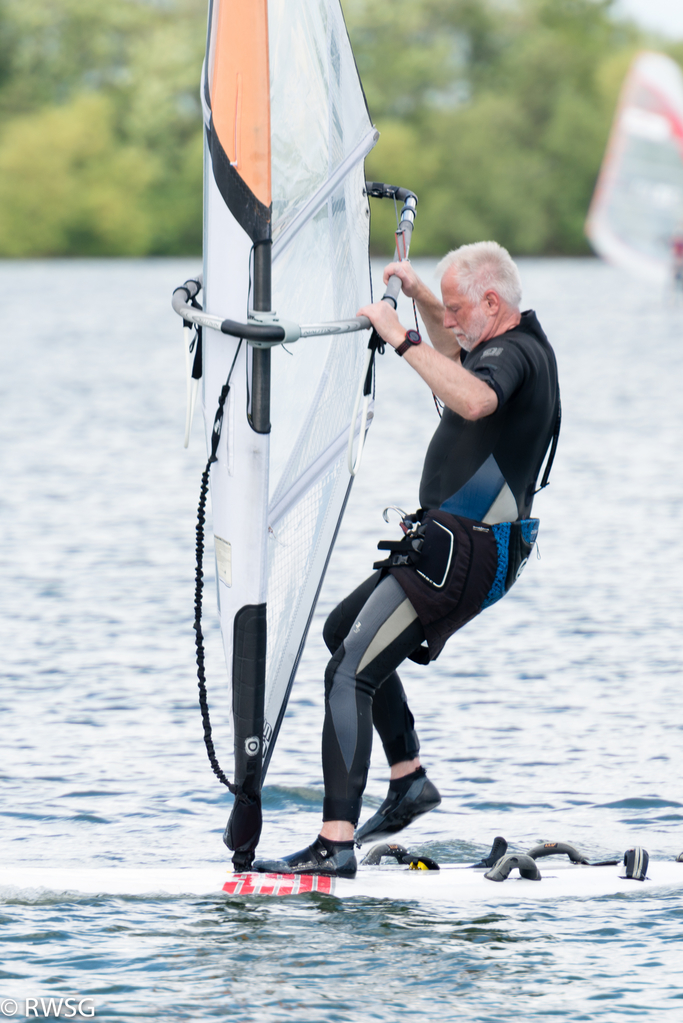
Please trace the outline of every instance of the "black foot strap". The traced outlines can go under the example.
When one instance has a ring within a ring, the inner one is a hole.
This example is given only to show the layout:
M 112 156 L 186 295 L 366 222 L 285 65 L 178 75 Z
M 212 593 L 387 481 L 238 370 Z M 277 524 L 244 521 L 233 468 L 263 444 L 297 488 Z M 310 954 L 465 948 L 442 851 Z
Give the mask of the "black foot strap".
M 506 855 L 495 864 L 495 866 L 484 875 L 487 879 L 498 882 L 505 881 L 513 869 L 517 868 L 521 877 L 527 880 L 541 881 L 541 874 L 534 860 L 528 855 L 520 854 L 518 855 Z
M 531 856 L 534 860 L 546 856 L 566 854 L 572 863 L 577 864 L 595 866 L 614 866 L 619 864 L 620 860 L 610 860 L 595 862 L 589 861 L 575 846 L 562 842 L 551 842 L 535 846 L 529 850 L 527 855 Z
M 431 858 L 423 855 L 409 852 L 401 845 L 392 843 L 378 845 L 372 848 L 362 861 L 362 865 L 379 865 L 383 858 L 389 857 L 395 859 L 397 863 L 408 865 L 410 869 L 421 870 L 440 870 L 439 864 Z
M 491 850 L 488 856 L 484 858 L 479 862 L 472 865 L 472 869 L 485 868 L 491 868 L 506 853 L 508 846 L 507 840 L 500 836 L 494 838 Z
M 626 851 L 624 855 L 625 879 L 630 879 L 642 881 L 647 880 L 647 871 L 649 860 L 649 855 L 647 851 L 640 847 L 635 847 Z

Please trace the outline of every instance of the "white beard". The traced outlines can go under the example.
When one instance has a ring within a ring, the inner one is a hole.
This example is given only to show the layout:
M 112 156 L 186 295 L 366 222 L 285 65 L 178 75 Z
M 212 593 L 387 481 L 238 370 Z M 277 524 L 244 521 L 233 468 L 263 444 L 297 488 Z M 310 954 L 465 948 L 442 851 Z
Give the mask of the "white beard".
M 470 353 L 480 341 L 488 324 L 488 318 L 486 314 L 483 310 L 478 310 L 471 320 L 468 333 L 456 332 L 456 338 L 461 348 Z

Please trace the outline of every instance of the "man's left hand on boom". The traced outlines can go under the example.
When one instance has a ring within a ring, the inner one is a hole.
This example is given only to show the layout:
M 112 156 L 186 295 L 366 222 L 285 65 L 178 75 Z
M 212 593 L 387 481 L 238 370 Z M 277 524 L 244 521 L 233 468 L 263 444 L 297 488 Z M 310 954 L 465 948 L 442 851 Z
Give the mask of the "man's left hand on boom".
M 455 272 L 446 271 L 441 282 L 443 302 L 439 300 L 421 280 L 408 261 L 388 264 L 384 272 L 384 283 L 394 274 L 401 279 L 403 293 L 416 302 L 433 346 L 423 344 L 412 346 L 404 353 L 404 357 L 445 405 L 465 419 L 474 421 L 492 414 L 498 406 L 497 395 L 488 384 L 463 368 L 460 357 L 461 349 L 468 351 L 518 325 L 520 321 L 519 311 L 511 307 L 492 289 L 487 290 L 480 302 L 473 302 L 460 290 Z M 384 341 L 395 349 L 403 343 L 407 333 L 390 302 L 380 301 L 359 310 L 359 315 L 366 315 Z

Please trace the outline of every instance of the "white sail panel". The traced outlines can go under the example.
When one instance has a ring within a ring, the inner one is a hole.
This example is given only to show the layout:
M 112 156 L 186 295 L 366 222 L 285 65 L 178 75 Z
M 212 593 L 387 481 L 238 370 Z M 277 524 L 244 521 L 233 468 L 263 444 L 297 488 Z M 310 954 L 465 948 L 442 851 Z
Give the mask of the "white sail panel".
M 281 316 L 304 323 L 349 318 L 370 299 L 368 198 L 364 195 L 364 158 L 378 137 L 370 122 L 338 0 L 271 0 L 269 10 L 273 216 L 273 306 Z M 367 343 L 366 333 L 305 339 L 286 349 L 272 349 L 267 604 L 266 740 L 279 723 L 351 482 L 346 462 L 346 443 Z
M 612 263 L 652 281 L 662 283 L 671 278 L 672 246 L 675 237 L 683 235 L 683 73 L 670 57 L 656 53 L 642 53 L 635 60 L 624 85 L 608 146 L 586 225 L 586 232 L 595 250 Z
M 269 21 L 271 88 L 271 125 L 274 256 L 295 219 L 320 192 L 323 200 L 326 184 L 335 181 L 335 174 L 354 153 L 356 162 L 363 159 L 378 137 L 371 125 L 338 0 L 269 0 Z

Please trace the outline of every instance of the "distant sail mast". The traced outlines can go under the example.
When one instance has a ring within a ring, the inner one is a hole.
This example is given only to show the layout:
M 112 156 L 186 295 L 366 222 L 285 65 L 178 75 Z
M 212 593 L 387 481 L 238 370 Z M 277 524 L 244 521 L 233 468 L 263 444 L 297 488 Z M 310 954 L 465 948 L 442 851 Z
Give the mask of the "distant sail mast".
M 597 253 L 613 264 L 650 281 L 664 283 L 671 279 L 672 245 L 676 236 L 683 236 L 683 73 L 675 62 L 663 54 L 643 52 L 634 60 L 623 87 L 608 145 L 586 224 L 586 233 Z

